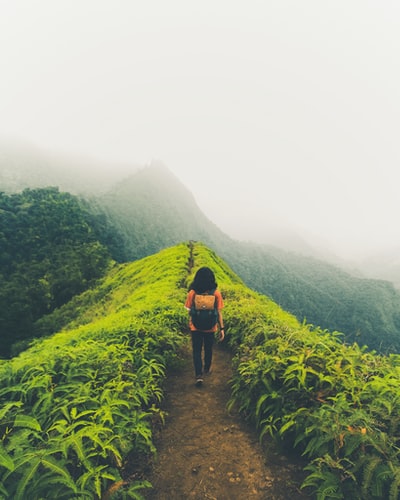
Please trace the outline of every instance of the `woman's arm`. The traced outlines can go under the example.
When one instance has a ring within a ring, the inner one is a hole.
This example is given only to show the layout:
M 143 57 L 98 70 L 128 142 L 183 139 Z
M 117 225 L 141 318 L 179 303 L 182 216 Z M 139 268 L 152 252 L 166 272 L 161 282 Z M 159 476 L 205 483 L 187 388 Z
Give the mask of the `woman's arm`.
M 222 314 L 221 310 L 218 310 L 218 315 L 219 333 L 219 340 L 220 342 L 224 340 L 225 334 L 224 327 L 224 323 Z

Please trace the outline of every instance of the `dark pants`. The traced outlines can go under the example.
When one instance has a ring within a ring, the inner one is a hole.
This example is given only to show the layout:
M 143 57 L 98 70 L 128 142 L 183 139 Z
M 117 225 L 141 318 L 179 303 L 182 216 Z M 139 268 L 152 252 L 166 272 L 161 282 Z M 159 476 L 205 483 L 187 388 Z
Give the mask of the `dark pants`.
M 204 345 L 204 371 L 209 371 L 211 366 L 212 358 L 212 351 L 214 339 L 214 332 L 207 332 L 193 331 L 192 334 L 192 342 L 193 358 L 195 373 L 196 377 L 201 376 L 203 373 L 202 350 Z

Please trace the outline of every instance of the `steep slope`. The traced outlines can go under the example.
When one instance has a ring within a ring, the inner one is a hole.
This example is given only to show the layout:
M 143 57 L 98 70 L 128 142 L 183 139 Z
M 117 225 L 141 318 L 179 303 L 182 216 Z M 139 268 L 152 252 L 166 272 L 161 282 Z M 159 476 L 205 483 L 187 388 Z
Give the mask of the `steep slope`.
M 103 194 L 91 199 L 92 210 L 95 218 L 104 220 L 105 235 L 99 236 L 100 244 L 107 245 L 117 262 L 126 262 L 150 255 L 166 247 L 188 240 L 202 241 L 219 253 L 244 280 L 252 288 L 271 297 L 298 318 L 329 329 L 342 331 L 349 342 L 357 341 L 381 352 L 400 352 L 400 292 L 395 290 L 389 282 L 361 279 L 323 261 L 269 246 L 243 243 L 233 240 L 226 235 L 201 212 L 190 192 L 162 165 L 153 164 L 149 167 L 134 170 L 134 174 L 124 179 L 129 169 L 125 173 L 116 166 L 113 170 L 114 181 L 125 179 Z M 54 183 L 69 189 L 97 193 L 112 185 L 112 178 L 103 176 L 106 170 L 89 163 L 63 160 L 35 154 L 30 150 L 24 155 L 0 149 L 0 186 L 15 187 L 25 185 L 42 185 Z M 111 235 L 109 227 L 114 227 Z
M 1 280 L 0 295 L 0 356 L 9 356 L 17 346 L 22 349 L 27 341 L 35 336 L 34 321 L 70 300 L 75 295 L 86 289 L 106 271 L 111 261 L 111 257 L 107 247 L 99 242 L 99 238 L 112 238 L 113 229 L 108 230 L 103 218 L 101 221 L 101 230 L 96 230 L 96 219 L 82 200 L 68 193 L 61 193 L 57 188 L 36 189 L 27 189 L 21 193 L 10 195 L 0 192 L 0 276 Z
M 143 478 L 143 465 L 154 450 L 151 426 L 157 423 L 165 368 L 173 364 L 184 339 L 181 332 L 186 329 L 187 314 L 183 307 L 188 284 L 196 267 L 206 264 L 213 266 L 218 279 L 225 288 L 243 286 L 240 280 L 218 256 L 198 245 L 194 250 L 183 244 L 130 264 L 115 266 L 96 288 L 87 291 L 47 317 L 48 324 L 56 324 L 64 331 L 39 341 L 19 356 L 9 361 L 0 362 L 0 428 L 3 434 L 0 449 L 0 489 L 5 498 L 57 499 L 74 497 L 105 498 L 116 490 L 135 492 L 147 488 L 148 484 Z
M 232 266 L 245 282 L 257 290 L 268 295 L 285 309 L 295 314 L 297 318 L 330 330 L 344 333 L 349 343 L 356 341 L 361 345 L 366 345 L 380 352 L 400 352 L 400 294 L 389 281 L 377 280 L 355 277 L 337 267 L 315 259 L 271 248 L 266 249 L 258 248 L 252 245 L 239 247 L 246 259 L 238 259 L 234 254 L 231 258 L 223 249 L 220 253 Z
M 262 456 L 261 448 L 271 451 L 274 441 L 283 450 L 301 453 L 307 464 L 305 481 L 300 485 L 297 470 L 285 467 L 289 463 L 281 453 L 274 471 L 290 488 L 290 498 L 301 498 L 301 492 L 321 498 L 398 498 L 399 492 L 398 415 L 400 411 L 400 356 L 378 356 L 354 346 L 346 346 L 335 335 L 299 322 L 267 297 L 250 290 L 217 254 L 203 245 L 190 243 L 172 247 L 133 263 L 115 266 L 96 287 L 81 294 L 46 319 L 61 326 L 62 331 L 40 341 L 16 358 L 0 363 L 0 491 L 4 498 L 22 499 L 101 498 L 138 498 L 150 488 L 151 460 L 155 453 L 154 429 L 163 422 L 163 393 L 166 373 L 178 375 L 188 338 L 186 334 L 187 314 L 183 307 L 188 285 L 199 267 L 206 265 L 213 269 L 226 303 L 224 317 L 228 333 L 226 342 L 233 351 L 232 376 L 224 385 L 232 391 L 227 405 L 230 412 L 240 412 L 257 433 L 263 446 L 247 450 L 251 459 Z M 246 465 L 240 440 L 243 428 L 235 427 L 225 432 L 219 419 L 215 422 L 220 452 L 229 449 L 230 469 L 201 468 L 215 452 L 211 429 L 200 421 L 188 445 L 198 449 L 205 462 L 191 468 L 189 476 L 197 495 L 212 495 L 220 480 L 229 482 L 229 492 L 239 491 L 246 498 L 284 498 L 274 486 L 277 476 L 266 476 L 249 491 L 252 475 L 264 474 L 260 462 L 253 467 Z M 192 399 L 195 403 L 184 412 L 192 421 L 196 414 L 198 402 L 207 403 L 206 393 Z M 217 356 L 216 375 L 203 389 L 217 387 L 223 360 Z M 180 439 L 188 428 L 184 426 L 176 430 Z M 222 407 L 213 407 L 217 418 L 222 415 Z M 178 455 L 169 455 L 169 461 L 174 462 Z M 241 458 L 241 471 L 235 459 Z
M 233 244 L 232 240 L 216 227 L 200 210 L 196 204 L 193 196 L 173 174 L 162 164 L 153 163 L 152 165 L 141 169 L 135 174 L 115 186 L 99 199 L 99 204 L 109 212 L 110 218 L 123 234 L 126 251 L 125 261 L 133 260 L 156 252 L 167 246 L 192 239 L 202 241 L 215 247 L 220 248 L 226 244 Z
M 125 252 L 123 260 L 137 259 L 184 240 L 202 241 L 224 258 L 236 273 L 242 277 L 248 286 L 269 296 L 298 318 L 330 330 L 344 332 L 349 343 L 355 341 L 383 352 L 400 352 L 400 294 L 388 281 L 363 279 L 352 275 L 338 267 L 320 260 L 269 246 L 233 241 L 205 217 L 186 188 L 163 165 L 153 165 L 143 169 L 113 189 L 101 198 L 100 205 L 105 206 L 109 212 L 111 221 L 120 231 L 124 238 L 123 245 Z
M 185 318 L 182 303 L 184 292 L 178 285 L 186 279 L 188 254 L 186 245 L 133 264 L 116 267 L 105 277 L 100 286 L 74 299 L 74 304 L 55 312 L 66 331 L 38 342 L 19 356 L 9 361 L 0 362 L 0 428 L 2 440 L 0 446 L 0 489 L 2 497 L 16 499 L 106 498 L 115 487 L 130 491 L 130 495 L 147 484 L 128 477 L 126 470 L 127 462 L 138 454 L 144 458 L 153 452 L 151 421 L 157 419 L 157 406 L 162 394 L 161 385 L 166 365 L 173 360 L 182 341 L 181 326 Z

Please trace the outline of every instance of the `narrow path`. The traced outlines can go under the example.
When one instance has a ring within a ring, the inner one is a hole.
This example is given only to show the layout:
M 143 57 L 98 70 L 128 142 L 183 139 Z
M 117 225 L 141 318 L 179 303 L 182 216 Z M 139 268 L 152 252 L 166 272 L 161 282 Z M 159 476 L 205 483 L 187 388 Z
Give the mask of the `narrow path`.
M 231 376 L 231 354 L 225 350 L 223 346 L 216 345 L 214 351 L 213 373 L 206 378 L 202 388 L 195 388 L 190 346 L 185 351 L 183 366 L 168 375 L 164 408 L 168 412 L 165 425 L 156 440 L 158 452 L 150 478 L 153 488 L 145 493 L 145 498 L 149 500 L 169 500 L 199 499 L 221 500 L 250 499 L 293 500 L 309 498 L 300 492 L 299 487 L 304 476 L 300 466 L 271 451 L 265 453 L 260 446 L 257 436 L 235 412 L 229 413 L 226 408 L 229 397 L 229 380 Z

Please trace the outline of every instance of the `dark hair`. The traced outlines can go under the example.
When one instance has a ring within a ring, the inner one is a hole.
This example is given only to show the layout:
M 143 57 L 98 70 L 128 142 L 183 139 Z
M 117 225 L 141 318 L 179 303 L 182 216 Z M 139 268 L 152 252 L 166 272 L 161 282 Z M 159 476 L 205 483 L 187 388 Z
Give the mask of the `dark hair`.
M 215 279 L 215 275 L 211 269 L 207 267 L 201 267 L 196 273 L 194 279 L 189 288 L 189 290 L 194 290 L 198 293 L 203 293 L 210 290 L 217 288 L 217 283 Z

